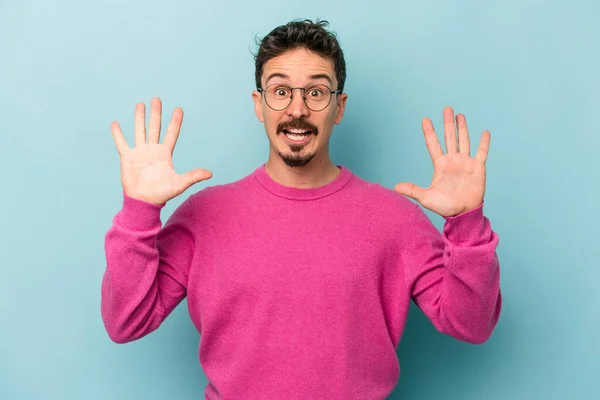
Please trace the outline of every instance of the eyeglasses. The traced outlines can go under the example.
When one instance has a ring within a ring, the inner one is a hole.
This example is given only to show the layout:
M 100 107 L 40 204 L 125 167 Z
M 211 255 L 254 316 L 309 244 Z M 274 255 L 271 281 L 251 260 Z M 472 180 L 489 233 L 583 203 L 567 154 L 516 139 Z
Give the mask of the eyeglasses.
M 279 84 L 271 84 L 266 89 L 260 88 L 256 89 L 265 95 L 265 101 L 270 108 L 276 111 L 281 111 L 287 108 L 291 103 L 293 95 L 293 91 L 297 89 L 303 91 L 303 97 L 305 105 L 311 110 L 316 112 L 324 110 L 329 104 L 331 100 L 332 94 L 341 94 L 342 90 L 331 91 L 329 87 L 320 84 L 311 86 L 307 88 L 291 88 L 287 86 Z

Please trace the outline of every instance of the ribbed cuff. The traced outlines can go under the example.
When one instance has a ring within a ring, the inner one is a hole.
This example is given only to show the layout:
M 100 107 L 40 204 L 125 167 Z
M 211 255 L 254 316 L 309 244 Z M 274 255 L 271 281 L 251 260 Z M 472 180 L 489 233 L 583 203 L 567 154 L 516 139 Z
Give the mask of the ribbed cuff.
M 449 241 L 457 245 L 464 246 L 473 246 L 488 241 L 491 233 L 491 227 L 483 212 L 483 201 L 480 206 L 476 208 L 458 215 L 450 217 L 444 217 L 445 221 L 443 229 L 444 234 Z
M 159 205 L 151 203 L 141 200 L 135 199 L 123 193 L 123 203 L 121 211 L 119 213 L 119 223 L 126 228 L 138 231 L 143 231 L 162 227 L 161 226 L 160 213 L 165 204 Z

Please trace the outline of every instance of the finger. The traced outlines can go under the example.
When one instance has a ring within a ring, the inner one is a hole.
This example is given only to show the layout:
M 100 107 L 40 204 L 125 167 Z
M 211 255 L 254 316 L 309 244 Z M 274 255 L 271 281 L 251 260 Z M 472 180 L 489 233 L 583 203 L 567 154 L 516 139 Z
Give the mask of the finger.
M 120 127 L 119 123 L 116 121 L 111 122 L 111 129 L 114 141 L 118 152 L 122 156 L 129 148 L 129 147 Z
M 429 118 L 424 118 L 422 121 L 422 128 L 424 135 L 427 148 L 432 159 L 433 160 L 437 159 L 439 156 L 443 155 L 443 151 L 440 144 L 434 129 L 432 122 Z
M 178 138 L 183 118 L 183 111 L 181 108 L 177 108 L 173 111 L 172 115 L 169 126 L 168 126 L 164 141 L 164 145 L 168 147 L 172 153 Z
M 447 153 L 457 153 L 456 131 L 454 119 L 454 110 L 450 107 L 446 107 L 443 112 L 444 128 L 444 133 L 446 148 Z
M 458 114 L 456 117 L 456 121 L 458 133 L 459 151 L 460 153 L 464 153 L 470 156 L 470 141 L 466 121 L 466 117 L 462 114 Z
M 487 161 L 491 136 L 490 132 L 486 130 L 487 131 L 484 131 L 481 137 L 480 144 L 475 157 L 484 163 Z
M 135 117 L 134 130 L 135 146 L 141 145 L 145 143 L 146 141 L 145 115 L 145 103 L 138 103 L 136 106 Z
M 162 106 L 162 101 L 158 98 L 153 98 L 151 102 L 151 108 L 149 125 L 148 134 L 148 143 L 158 144 L 160 135 L 161 124 Z
M 407 196 L 420 202 L 426 190 L 412 183 L 403 182 L 397 184 L 394 189 L 397 192 L 402 195 Z
M 209 179 L 212 177 L 212 173 L 210 171 L 203 169 L 196 169 L 178 176 L 178 178 L 175 184 L 175 189 L 179 195 L 191 186 L 201 181 Z

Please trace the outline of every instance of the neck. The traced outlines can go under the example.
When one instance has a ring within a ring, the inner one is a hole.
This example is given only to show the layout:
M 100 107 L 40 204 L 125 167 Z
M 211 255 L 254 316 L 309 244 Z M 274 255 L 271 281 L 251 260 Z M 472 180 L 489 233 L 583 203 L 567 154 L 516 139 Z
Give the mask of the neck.
M 290 167 L 286 165 L 279 155 L 270 154 L 265 167 L 266 172 L 273 180 L 282 185 L 297 188 L 314 188 L 326 185 L 332 182 L 339 175 L 340 169 L 331 161 L 329 157 L 321 158 L 314 157 L 308 164 L 302 167 Z

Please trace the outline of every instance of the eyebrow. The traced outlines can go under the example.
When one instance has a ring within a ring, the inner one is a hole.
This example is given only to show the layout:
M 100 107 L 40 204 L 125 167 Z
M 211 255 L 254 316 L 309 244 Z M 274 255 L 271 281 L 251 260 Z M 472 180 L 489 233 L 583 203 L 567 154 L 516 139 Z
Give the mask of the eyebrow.
M 267 77 L 266 82 L 267 83 L 272 79 L 277 77 L 280 78 L 285 79 L 289 79 L 289 76 L 286 75 L 282 73 L 272 73 Z
M 332 80 L 330 76 L 326 74 L 314 74 L 316 75 L 312 75 L 308 78 L 311 80 L 325 79 L 331 84 L 329 85 L 333 84 Z M 266 82 L 267 84 L 271 79 L 276 78 L 289 79 L 289 76 L 286 75 L 282 73 L 276 72 L 278 73 L 273 73 L 268 76 Z
M 330 83 L 331 86 L 333 84 L 332 80 L 330 76 L 326 74 L 317 74 L 315 75 L 310 76 L 311 81 L 312 80 L 325 79 Z

